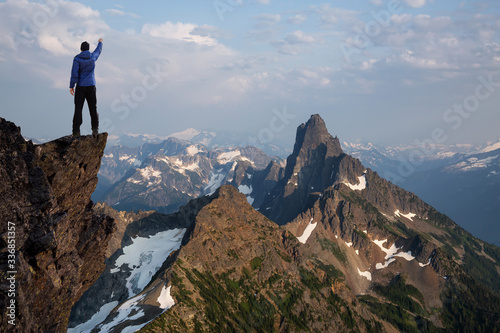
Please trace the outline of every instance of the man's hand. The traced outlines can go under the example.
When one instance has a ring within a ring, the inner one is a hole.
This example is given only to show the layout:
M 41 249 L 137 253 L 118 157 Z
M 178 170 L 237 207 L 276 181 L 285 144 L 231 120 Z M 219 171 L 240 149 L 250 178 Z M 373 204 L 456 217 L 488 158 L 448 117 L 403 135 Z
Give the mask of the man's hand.
M 74 95 L 74 88 L 70 88 L 70 92 L 73 97 Z
M 99 42 L 103 42 L 103 38 L 101 38 L 97 41 Z

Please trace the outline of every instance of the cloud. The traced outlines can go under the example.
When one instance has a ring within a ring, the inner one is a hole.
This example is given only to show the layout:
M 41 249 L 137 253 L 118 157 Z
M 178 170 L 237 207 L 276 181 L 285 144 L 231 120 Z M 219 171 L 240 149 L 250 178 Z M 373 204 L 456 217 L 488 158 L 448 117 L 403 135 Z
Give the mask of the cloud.
M 200 29 L 198 25 L 189 23 L 183 23 L 179 22 L 175 23 L 170 22 L 166 22 L 162 24 L 145 24 L 142 29 L 142 34 L 163 38 L 187 42 L 192 42 L 201 45 L 212 46 L 217 45 L 217 41 L 209 35 L 207 27 L 206 26 L 200 35 Z
M 426 5 L 426 0 L 404 0 L 404 1 L 409 7 L 416 8 L 421 8 Z
M 135 14 L 136 13 L 124 12 L 123 10 L 113 9 L 106 9 L 106 13 L 112 16 L 128 16 L 134 18 L 139 18 L 139 15 Z
M 287 22 L 293 24 L 299 25 L 306 21 L 307 19 L 306 15 L 302 14 L 297 14 L 293 16 L 289 18 L 288 18 Z
M 254 16 L 253 18 L 256 22 L 254 26 L 259 28 L 262 27 L 266 26 L 273 25 L 280 22 L 281 20 L 281 14 L 276 14 L 265 13 Z
M 318 6 L 312 6 L 316 13 L 320 18 L 320 24 L 329 28 L 333 26 L 337 25 L 342 22 L 350 22 L 357 21 L 356 17 L 357 13 L 356 11 L 333 7 L 328 3 Z
M 298 30 L 288 34 L 285 39 L 285 41 L 289 44 L 307 44 L 315 42 L 317 40 L 311 35 L 307 34 L 302 31 Z
M 257 2 L 261 4 L 268 5 L 270 4 L 270 0 L 257 0 Z
M 0 40 L 0 45 L 6 46 L 15 52 L 25 47 L 38 47 L 55 56 L 63 56 L 72 54 L 74 49 L 79 46 L 82 40 L 96 40 L 110 29 L 101 18 L 99 12 L 79 3 L 49 1 L 42 3 L 23 1 L 9 1 L 0 4 L 0 30 L 4 32 Z
M 302 31 L 299 30 L 288 33 L 284 39 L 277 40 L 270 43 L 278 50 L 278 53 L 285 55 L 297 55 L 301 53 L 310 52 L 310 46 L 315 44 L 322 43 L 316 37 L 310 34 L 305 33 Z

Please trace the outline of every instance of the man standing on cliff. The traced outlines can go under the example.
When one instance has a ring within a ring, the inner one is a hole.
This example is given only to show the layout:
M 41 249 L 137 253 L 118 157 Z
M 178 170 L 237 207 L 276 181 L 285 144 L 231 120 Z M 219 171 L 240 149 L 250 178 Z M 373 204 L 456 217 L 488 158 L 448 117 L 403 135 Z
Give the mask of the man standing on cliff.
M 97 112 L 96 83 L 94 74 L 95 64 L 102 50 L 103 40 L 101 37 L 96 48 L 92 54 L 89 50 L 90 47 L 88 42 L 84 41 L 81 45 L 81 50 L 82 52 L 74 57 L 70 82 L 70 92 L 74 97 L 75 108 L 73 120 L 73 136 L 76 137 L 80 136 L 80 127 L 82 123 L 82 112 L 84 103 L 86 99 L 89 109 L 91 118 L 92 134 L 97 136 L 98 132 L 99 122 L 99 116 Z M 76 94 L 74 87 L 76 83 Z

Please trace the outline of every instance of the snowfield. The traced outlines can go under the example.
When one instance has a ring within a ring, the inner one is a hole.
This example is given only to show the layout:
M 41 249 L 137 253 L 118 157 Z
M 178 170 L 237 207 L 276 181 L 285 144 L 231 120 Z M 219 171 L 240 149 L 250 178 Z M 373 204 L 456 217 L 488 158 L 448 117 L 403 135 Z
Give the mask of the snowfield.
M 358 269 L 358 273 L 361 277 L 362 276 L 366 277 L 369 281 L 372 281 L 372 276 L 370 272 L 369 271 L 363 272 L 358 268 L 357 271 Z
M 97 313 L 88 321 L 68 330 L 68 333 L 87 333 L 96 328 L 100 329 L 96 332 L 108 332 L 121 323 L 142 318 L 145 314 L 139 304 L 141 300 L 145 299 L 146 294 L 135 296 L 145 288 L 170 254 L 172 252 L 180 248 L 186 229 L 178 229 L 164 231 L 148 237 L 137 237 L 132 239 L 132 244 L 123 248 L 123 254 L 116 259 L 115 263 L 115 267 L 110 270 L 111 274 L 116 273 L 123 269 L 130 269 L 130 275 L 126 280 L 126 284 L 129 294 L 129 299 L 120 306 L 116 311 L 117 314 L 112 321 L 103 325 L 101 324 L 118 304 L 118 301 L 113 301 L 103 305 Z M 171 286 L 166 287 L 164 285 L 157 300 L 159 307 L 165 311 L 175 303 L 171 295 Z M 128 327 L 121 332 L 134 332 L 146 325 L 146 323 Z
M 120 271 L 123 267 L 127 268 L 131 271 L 126 283 L 129 293 L 129 298 L 140 292 L 141 292 L 161 266 L 171 252 L 179 249 L 186 229 L 171 229 L 146 238 L 142 237 L 137 237 L 132 239 L 133 243 L 123 248 L 123 253 L 115 262 L 115 267 L 110 271 L 113 273 Z
M 211 172 L 209 178 L 209 182 L 205 189 L 208 195 L 212 194 L 220 187 L 226 176 L 226 174 L 222 168 L 220 169 L 216 169 L 214 168 Z
M 305 244 L 313 231 L 316 228 L 317 224 L 318 223 L 313 223 L 313 218 L 311 218 L 311 219 L 303 233 L 300 237 L 297 237 L 297 238 L 301 243 Z
M 255 199 L 252 197 L 251 196 L 253 190 L 252 186 L 242 185 L 241 184 L 238 188 L 239 192 L 240 192 L 246 195 L 248 203 L 251 205 L 252 205 Z
M 346 185 L 352 190 L 358 190 L 360 191 L 365 189 L 367 184 L 366 178 L 366 174 L 361 175 L 363 176 L 358 177 L 359 181 L 359 184 L 355 185 L 353 185 L 349 183 L 343 183 Z
M 414 217 L 418 216 L 416 214 L 409 212 L 411 213 L 405 214 L 402 213 L 398 210 L 397 209 L 394 213 L 394 215 L 398 217 L 401 216 L 406 218 L 412 221 L 413 221 L 413 217 Z

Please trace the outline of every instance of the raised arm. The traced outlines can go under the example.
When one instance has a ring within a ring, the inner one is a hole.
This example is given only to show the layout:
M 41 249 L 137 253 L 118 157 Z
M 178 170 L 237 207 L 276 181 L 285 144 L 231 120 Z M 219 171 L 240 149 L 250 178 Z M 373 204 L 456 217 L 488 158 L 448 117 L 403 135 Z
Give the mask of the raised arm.
M 98 44 L 96 48 L 92 54 L 92 55 L 95 62 L 99 57 L 102 50 L 103 43 L 103 39 L 101 37 L 98 42 Z

